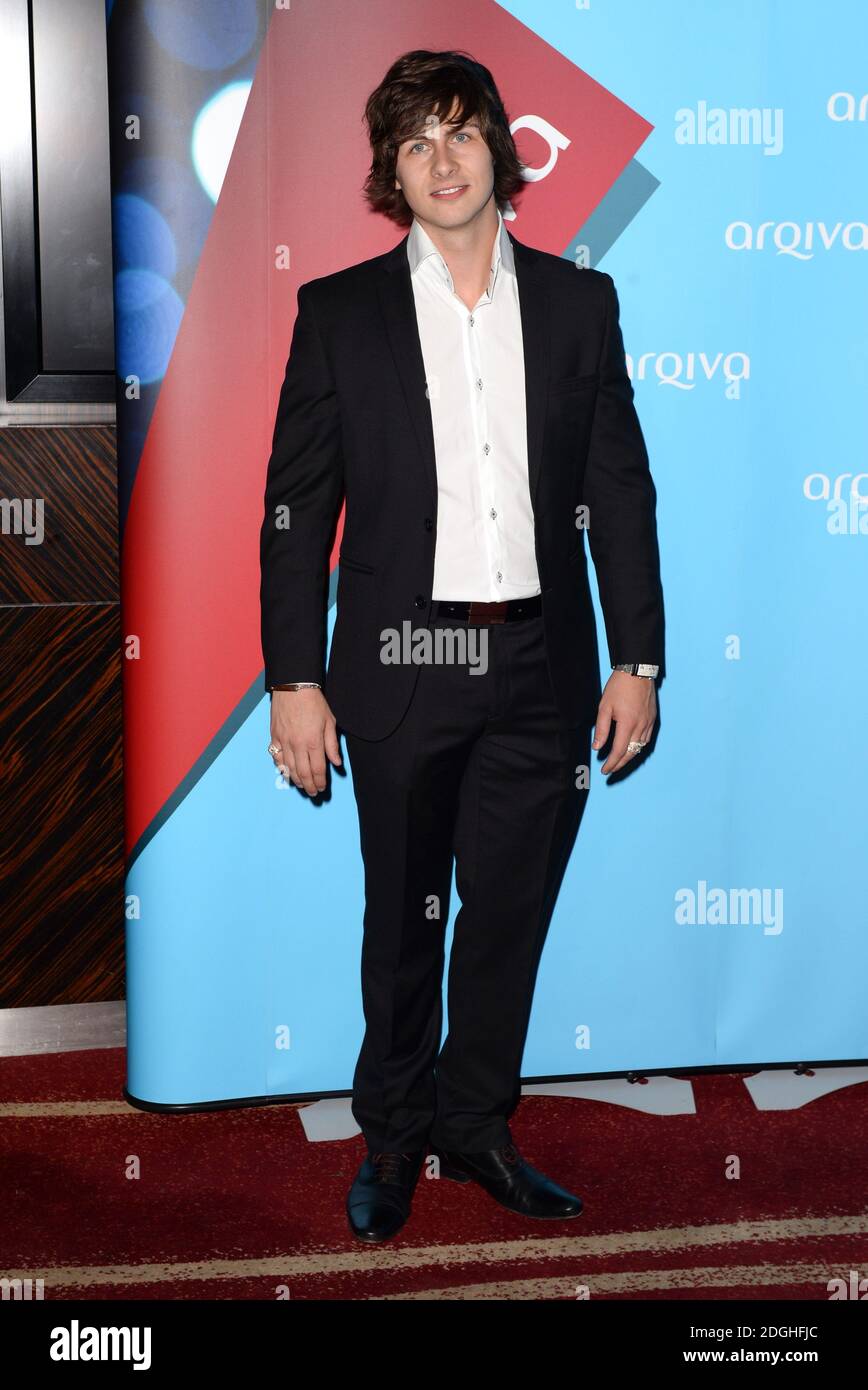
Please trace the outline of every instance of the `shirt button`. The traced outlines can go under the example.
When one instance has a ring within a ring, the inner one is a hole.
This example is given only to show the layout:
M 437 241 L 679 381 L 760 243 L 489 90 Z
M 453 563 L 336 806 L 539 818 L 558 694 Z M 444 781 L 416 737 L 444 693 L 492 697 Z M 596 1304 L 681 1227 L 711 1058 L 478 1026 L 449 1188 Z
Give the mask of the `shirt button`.
M 469 318 L 469 326 L 474 326 L 475 320 L 473 314 L 471 314 Z
M 489 514 L 491 518 L 496 518 L 497 514 L 496 510 L 492 507 Z
M 491 448 L 490 444 L 486 442 L 483 447 L 483 450 L 486 455 L 490 454 Z
M 497 581 L 500 582 L 502 581 L 502 572 L 498 571 L 497 574 Z
M 420 609 L 425 607 L 426 602 L 424 596 L 420 595 L 417 595 L 414 600 L 415 606 Z
M 477 388 L 481 391 L 483 385 L 482 380 L 481 378 L 477 378 L 476 383 Z

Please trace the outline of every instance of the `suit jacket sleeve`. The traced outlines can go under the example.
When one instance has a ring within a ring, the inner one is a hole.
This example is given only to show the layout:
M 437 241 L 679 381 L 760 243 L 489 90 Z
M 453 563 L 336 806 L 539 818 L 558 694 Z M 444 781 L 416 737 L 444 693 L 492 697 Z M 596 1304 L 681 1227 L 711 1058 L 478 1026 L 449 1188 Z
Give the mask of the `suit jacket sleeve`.
M 271 453 L 268 462 L 260 540 L 260 573 L 261 635 L 266 685 L 312 680 L 324 685 L 329 549 L 334 519 L 343 494 L 343 458 L 339 407 L 334 383 L 307 284 L 298 289 L 298 311 L 276 413 Z
M 656 524 L 656 489 L 652 479 L 646 447 L 634 404 L 634 391 L 628 374 L 619 317 L 619 301 L 613 278 L 604 271 L 606 309 L 599 382 L 584 480 L 583 499 L 588 508 L 588 540 L 596 573 L 611 663 L 646 662 L 663 666 L 663 606 Z

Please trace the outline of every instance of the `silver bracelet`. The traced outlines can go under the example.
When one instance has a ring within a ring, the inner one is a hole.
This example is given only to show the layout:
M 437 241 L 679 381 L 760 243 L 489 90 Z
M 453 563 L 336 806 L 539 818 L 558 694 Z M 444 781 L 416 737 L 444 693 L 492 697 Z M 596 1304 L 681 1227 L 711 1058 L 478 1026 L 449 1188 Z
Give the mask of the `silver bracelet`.
M 310 682 L 298 682 L 281 685 L 274 685 L 269 687 L 269 691 L 280 690 L 289 690 L 294 691 L 311 688 L 321 689 L 320 683 Z

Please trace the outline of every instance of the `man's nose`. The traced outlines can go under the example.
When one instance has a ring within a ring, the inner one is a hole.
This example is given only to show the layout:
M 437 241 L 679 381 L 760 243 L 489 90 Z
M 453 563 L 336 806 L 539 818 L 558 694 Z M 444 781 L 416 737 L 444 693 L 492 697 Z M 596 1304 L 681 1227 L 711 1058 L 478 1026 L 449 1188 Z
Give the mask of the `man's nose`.
M 455 162 L 448 153 L 439 154 L 439 151 L 435 157 L 434 166 L 435 173 L 445 176 L 451 174 L 454 170 L 456 166 Z

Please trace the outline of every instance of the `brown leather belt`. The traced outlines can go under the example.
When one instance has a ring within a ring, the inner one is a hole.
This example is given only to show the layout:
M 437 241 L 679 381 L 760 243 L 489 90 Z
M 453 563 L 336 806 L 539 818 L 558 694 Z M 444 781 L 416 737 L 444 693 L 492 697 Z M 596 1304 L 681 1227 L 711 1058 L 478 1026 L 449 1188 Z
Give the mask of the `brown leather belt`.
M 465 620 L 475 625 L 488 625 L 534 617 L 542 612 L 541 595 L 536 595 L 531 597 L 492 602 L 476 601 L 436 600 L 432 606 L 432 617 Z

